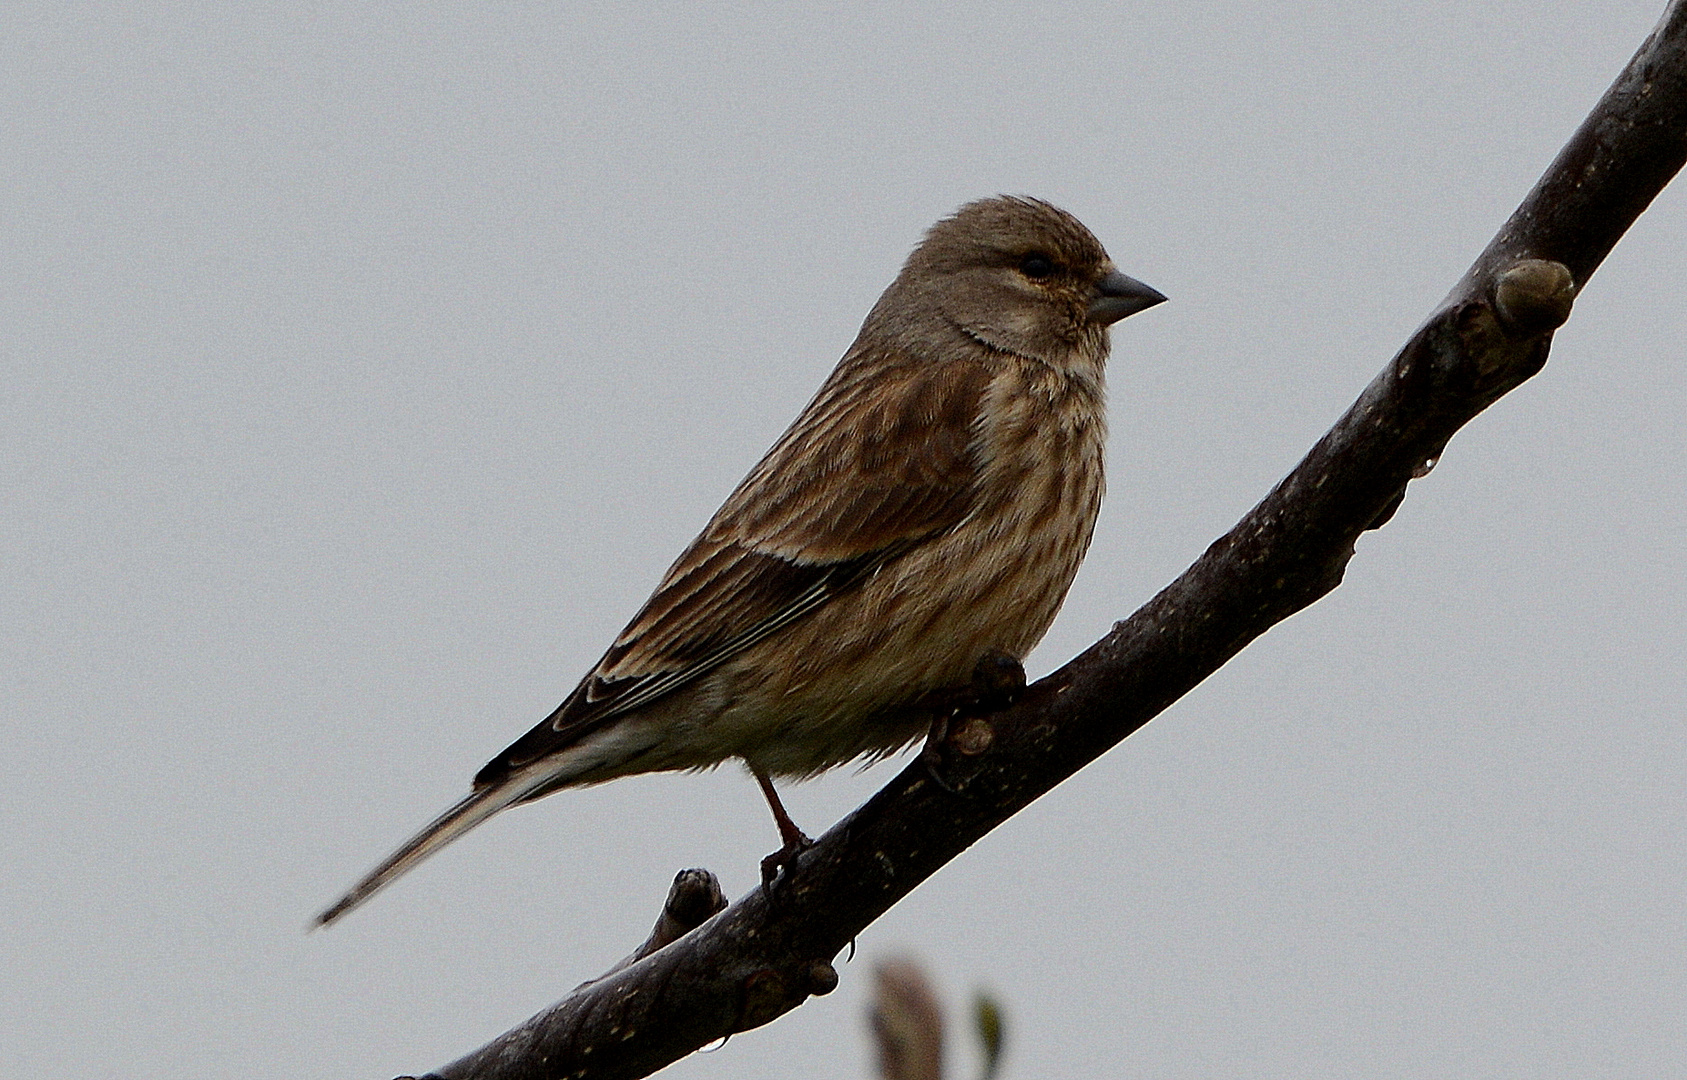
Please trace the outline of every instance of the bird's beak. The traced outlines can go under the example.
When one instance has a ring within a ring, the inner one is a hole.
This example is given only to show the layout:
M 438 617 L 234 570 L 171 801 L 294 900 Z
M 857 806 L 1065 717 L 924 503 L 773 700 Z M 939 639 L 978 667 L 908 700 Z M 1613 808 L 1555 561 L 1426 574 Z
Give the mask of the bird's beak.
M 1109 325 L 1165 301 L 1166 297 L 1153 288 L 1112 268 L 1097 284 L 1088 309 L 1090 319 L 1105 325 Z

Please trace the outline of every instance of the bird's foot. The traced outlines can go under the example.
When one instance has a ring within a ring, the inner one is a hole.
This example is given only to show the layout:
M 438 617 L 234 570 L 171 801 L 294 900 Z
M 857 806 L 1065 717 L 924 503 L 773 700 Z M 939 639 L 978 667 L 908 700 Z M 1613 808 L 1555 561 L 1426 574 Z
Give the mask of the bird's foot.
M 770 904 L 774 903 L 781 884 L 787 880 L 801 854 L 813 846 L 814 841 L 798 831 L 786 837 L 784 845 L 777 851 L 765 857 L 760 863 L 763 894 Z
M 1021 695 L 1027 685 L 1024 670 L 1019 660 L 1000 652 L 990 652 L 979 660 L 967 685 L 942 692 L 929 702 L 937 711 L 920 757 L 932 782 L 946 792 L 953 793 L 958 789 L 941 774 L 946 748 L 952 747 L 968 757 L 982 753 L 993 740 L 993 732 L 982 718 L 1008 707 Z
M 1013 704 L 1026 688 L 1027 680 L 1022 664 L 1018 659 L 998 651 L 994 651 L 981 658 L 975 666 L 970 686 L 973 696 L 971 707 L 963 710 L 968 716 L 981 716 L 1000 711 Z
M 943 746 L 947 740 L 951 718 L 949 714 L 943 713 L 934 718 L 926 740 L 919 756 L 929 778 L 938 788 L 949 794 L 956 794 L 957 790 L 940 773 L 944 761 Z
M 762 791 L 772 812 L 783 843 L 781 849 L 763 859 L 761 865 L 763 893 L 771 905 L 774 901 L 777 883 L 789 877 L 789 871 L 794 868 L 797 858 L 814 843 L 794 822 L 784 808 L 768 774 L 753 763 L 750 768 Z
M 1019 660 L 1000 651 L 991 651 L 977 662 L 967 683 L 934 691 L 920 700 L 919 706 L 944 721 L 962 717 L 983 716 L 1005 709 L 1017 699 L 1026 687 L 1026 676 Z

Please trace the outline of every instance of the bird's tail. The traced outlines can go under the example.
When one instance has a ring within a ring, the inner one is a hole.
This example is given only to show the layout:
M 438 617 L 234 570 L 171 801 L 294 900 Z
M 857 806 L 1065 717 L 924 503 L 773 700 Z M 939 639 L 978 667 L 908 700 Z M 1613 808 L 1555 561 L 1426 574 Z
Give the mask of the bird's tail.
M 394 880 L 449 843 L 500 811 L 530 795 L 539 784 L 535 782 L 534 769 L 510 775 L 502 781 L 473 792 L 442 814 L 383 861 L 342 897 L 313 919 L 313 928 L 330 925 L 361 904 Z

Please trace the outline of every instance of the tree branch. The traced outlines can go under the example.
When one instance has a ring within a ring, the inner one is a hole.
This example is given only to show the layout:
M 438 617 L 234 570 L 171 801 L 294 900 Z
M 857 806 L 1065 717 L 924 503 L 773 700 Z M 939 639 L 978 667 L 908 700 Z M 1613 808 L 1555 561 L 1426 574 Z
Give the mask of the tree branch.
M 618 1080 L 642 1077 L 719 1038 L 763 1024 L 837 983 L 830 959 L 896 901 L 989 831 L 1146 723 L 1271 626 L 1316 601 L 1339 583 L 1359 535 L 1388 521 L 1413 478 L 1426 474 L 1456 430 L 1544 366 L 1553 330 L 1567 318 L 1573 297 L 1616 242 L 1687 159 L 1687 0 L 1673 0 L 1656 29 L 1522 204 L 1441 306 L 1298 466 L 1248 515 L 1160 594 L 1080 656 L 1030 688 L 1010 710 L 964 723 L 942 748 L 940 787 L 918 759 L 802 855 L 770 904 L 759 889 L 673 944 L 581 988 L 550 1010 L 431 1076 L 437 1080 Z

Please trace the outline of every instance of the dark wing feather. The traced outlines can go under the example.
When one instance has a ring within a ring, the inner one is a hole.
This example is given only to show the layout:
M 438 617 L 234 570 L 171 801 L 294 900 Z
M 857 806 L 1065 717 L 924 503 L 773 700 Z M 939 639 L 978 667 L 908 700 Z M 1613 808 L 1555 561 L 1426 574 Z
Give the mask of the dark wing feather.
M 476 778 L 477 785 L 492 782 L 510 770 L 564 748 L 618 718 L 692 683 L 742 652 L 823 605 L 917 543 L 957 526 L 973 508 L 976 473 L 974 430 L 991 373 L 976 361 L 916 364 L 852 351 L 797 420 L 732 494 L 590 674 L 552 715 L 495 758 Z

